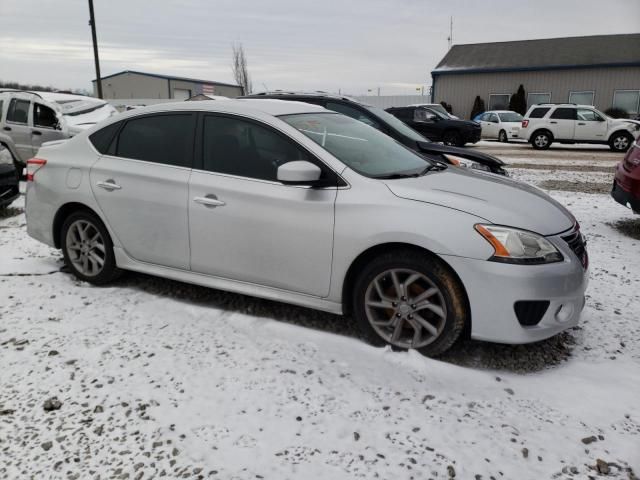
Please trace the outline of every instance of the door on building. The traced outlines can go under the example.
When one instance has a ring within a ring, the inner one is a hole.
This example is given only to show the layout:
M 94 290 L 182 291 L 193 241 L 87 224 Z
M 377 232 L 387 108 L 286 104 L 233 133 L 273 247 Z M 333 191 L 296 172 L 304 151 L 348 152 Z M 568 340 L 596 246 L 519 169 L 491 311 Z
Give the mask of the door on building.
M 183 89 L 175 88 L 173 90 L 173 98 L 177 100 L 186 100 L 192 96 L 191 94 L 191 90 L 187 89 Z

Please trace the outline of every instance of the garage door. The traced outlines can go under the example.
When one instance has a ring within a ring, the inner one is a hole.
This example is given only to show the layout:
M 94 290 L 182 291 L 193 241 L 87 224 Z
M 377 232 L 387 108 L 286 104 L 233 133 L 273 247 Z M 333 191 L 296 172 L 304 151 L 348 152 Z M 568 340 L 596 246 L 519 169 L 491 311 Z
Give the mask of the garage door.
M 191 97 L 191 91 L 187 89 L 180 89 L 176 88 L 174 89 L 173 90 L 173 98 L 179 100 L 185 100 Z

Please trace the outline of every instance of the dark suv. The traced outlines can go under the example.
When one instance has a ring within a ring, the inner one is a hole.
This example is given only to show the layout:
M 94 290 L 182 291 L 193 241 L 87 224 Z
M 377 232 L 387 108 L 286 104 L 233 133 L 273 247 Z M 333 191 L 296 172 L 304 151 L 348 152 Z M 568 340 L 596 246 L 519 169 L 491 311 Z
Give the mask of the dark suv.
M 423 155 L 427 155 L 450 164 L 458 164 L 454 156 L 472 162 L 471 167 L 499 174 L 506 175 L 503 161 L 491 155 L 458 147 L 433 143 L 408 126 L 393 115 L 380 108 L 364 104 L 348 97 L 332 95 L 324 93 L 268 92 L 267 92 L 240 98 L 265 98 L 304 102 L 314 104 L 359 120 L 385 133 L 406 146 Z M 474 123 L 455 120 L 450 122 L 467 123 Z
M 446 145 L 461 147 L 468 143 L 475 143 L 479 141 L 481 137 L 481 125 L 475 122 L 456 119 L 446 116 L 437 110 L 426 106 L 409 106 L 407 107 L 400 107 L 388 108 L 387 111 L 430 140 L 437 142 L 442 142 Z

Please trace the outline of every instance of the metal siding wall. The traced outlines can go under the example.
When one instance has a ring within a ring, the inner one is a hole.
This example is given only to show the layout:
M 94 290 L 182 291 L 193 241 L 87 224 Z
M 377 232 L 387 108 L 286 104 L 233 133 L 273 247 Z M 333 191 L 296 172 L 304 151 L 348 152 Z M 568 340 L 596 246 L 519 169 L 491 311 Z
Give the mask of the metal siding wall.
M 551 102 L 568 102 L 570 91 L 595 91 L 594 102 L 596 107 L 603 111 L 612 106 L 614 90 L 640 90 L 640 67 L 616 67 L 606 68 L 537 71 L 535 72 L 514 72 L 441 75 L 437 77 L 435 93 L 437 102 L 445 101 L 452 105 L 454 114 L 464 118 L 468 118 L 476 96 L 479 94 L 489 108 L 489 93 L 515 93 L 519 85 L 523 83 L 526 93 L 538 93 L 551 92 Z

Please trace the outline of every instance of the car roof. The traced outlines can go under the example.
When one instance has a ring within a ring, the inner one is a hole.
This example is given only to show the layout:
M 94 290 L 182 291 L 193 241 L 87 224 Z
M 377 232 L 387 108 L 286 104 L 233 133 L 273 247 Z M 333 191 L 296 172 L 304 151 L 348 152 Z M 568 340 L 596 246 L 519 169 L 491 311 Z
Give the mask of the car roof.
M 256 94 L 252 94 L 244 97 L 240 97 L 240 99 L 256 99 L 261 97 L 266 98 L 285 97 L 314 98 L 324 98 L 358 104 L 368 106 L 368 105 L 348 96 L 319 91 L 317 92 L 307 92 L 285 91 L 270 91 L 268 92 L 261 92 Z

